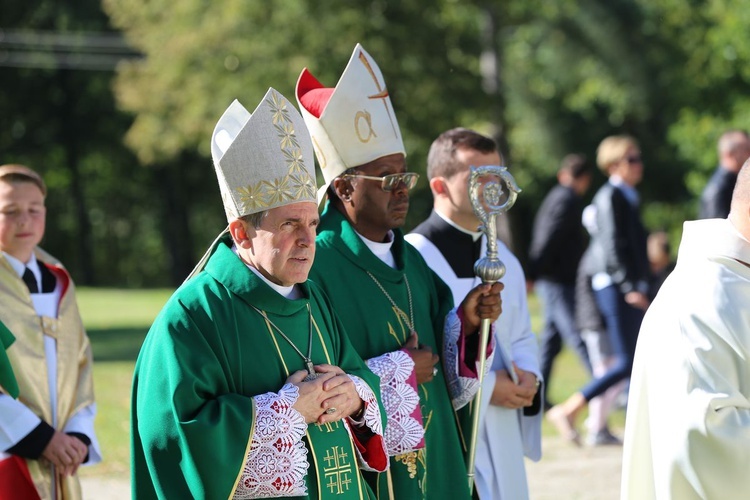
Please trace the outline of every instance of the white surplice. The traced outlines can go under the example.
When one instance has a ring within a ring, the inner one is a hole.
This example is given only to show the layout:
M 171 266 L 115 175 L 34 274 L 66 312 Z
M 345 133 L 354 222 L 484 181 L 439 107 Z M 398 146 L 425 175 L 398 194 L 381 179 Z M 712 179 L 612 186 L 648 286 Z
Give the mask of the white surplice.
M 541 458 L 541 433 L 542 411 L 532 416 L 524 416 L 522 410 L 510 409 L 489 404 L 496 380 L 495 371 L 509 368 L 510 359 L 520 368 L 533 373 L 541 380 L 537 340 L 531 329 L 526 293 L 525 276 L 518 260 L 502 241 L 498 241 L 498 256 L 506 267 L 506 273 L 501 281 L 505 286 L 502 294 L 502 313 L 494 325 L 496 352 L 493 363 L 483 385 L 481 413 L 483 417 L 480 426 L 477 445 L 475 485 L 480 498 L 489 499 L 521 500 L 529 497 L 524 461 L 524 456 L 536 462 Z M 470 290 L 481 283 L 478 278 L 458 278 L 450 265 L 435 245 L 420 234 L 410 233 L 404 239 L 417 248 L 431 268 L 452 290 L 455 304 L 460 304 Z M 485 236 L 483 236 L 481 257 L 486 254 Z

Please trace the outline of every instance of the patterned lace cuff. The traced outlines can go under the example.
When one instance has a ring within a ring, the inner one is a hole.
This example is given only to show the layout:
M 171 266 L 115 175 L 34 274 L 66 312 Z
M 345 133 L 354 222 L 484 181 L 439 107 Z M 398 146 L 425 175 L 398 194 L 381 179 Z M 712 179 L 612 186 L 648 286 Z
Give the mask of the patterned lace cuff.
M 365 407 L 363 417 L 364 423 L 371 431 L 374 435 L 383 435 L 383 431 L 380 410 L 377 400 L 374 393 L 366 383 L 360 378 L 354 375 L 348 375 L 354 384 L 357 393 L 364 403 Z
M 414 362 L 406 352 L 400 351 L 395 351 L 367 360 L 367 365 L 381 379 L 381 394 L 387 417 L 387 423 L 384 434 L 388 455 L 394 456 L 409 452 L 414 451 L 424 446 L 424 431 L 418 393 L 416 387 L 416 376 L 414 372 Z
M 309 465 L 307 461 L 307 450 L 302 440 L 307 428 L 304 417 L 292 407 L 299 397 L 298 388 L 291 384 L 285 384 L 278 393 L 265 393 L 255 397 L 255 423 L 251 444 L 234 497 L 238 499 L 267 498 L 294 496 L 307 496 L 307 489 L 305 479 Z
M 475 375 L 479 370 L 478 362 L 473 376 L 463 376 L 460 344 L 463 325 L 457 309 L 452 309 L 446 318 L 444 329 L 444 343 L 443 362 L 445 374 L 454 408 L 459 409 L 466 405 L 476 394 L 479 388 L 479 382 Z M 489 354 L 486 359 L 484 375 L 488 372 L 494 358 L 494 324 L 490 331 L 490 341 L 488 347 Z

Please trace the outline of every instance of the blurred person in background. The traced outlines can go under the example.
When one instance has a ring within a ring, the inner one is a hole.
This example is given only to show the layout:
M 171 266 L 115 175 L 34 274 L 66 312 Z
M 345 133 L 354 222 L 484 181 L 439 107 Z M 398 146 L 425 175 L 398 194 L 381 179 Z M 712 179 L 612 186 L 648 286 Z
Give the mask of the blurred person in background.
M 591 284 L 598 308 L 603 318 L 615 361 L 602 376 L 594 379 L 564 402 L 550 409 L 546 415 L 565 438 L 580 445 L 580 439 L 576 426 L 576 418 L 591 400 L 630 375 L 638 332 L 643 315 L 649 304 L 648 296 L 650 271 L 646 247 L 647 234 L 640 217 L 638 193 L 635 188 L 642 180 L 644 167 L 638 143 L 630 136 L 607 136 L 597 148 L 597 163 L 602 172 L 610 178 L 596 193 L 592 203 L 596 208 L 596 230 L 585 253 L 586 272 L 591 276 Z
M 544 325 L 541 334 L 541 374 L 544 381 L 544 397 L 545 405 L 551 406 L 547 398 L 554 360 L 561 351 L 563 343 L 577 355 L 583 367 L 591 374 L 591 365 L 585 345 L 575 324 L 575 286 L 577 269 L 586 244 L 585 234 L 581 222 L 583 203 L 582 197 L 590 186 L 592 175 L 584 155 L 570 154 L 563 159 L 557 173 L 558 184 L 545 197 L 535 217 L 529 256 L 528 271 L 529 289 L 535 288 L 541 302 L 544 316 Z
M 599 310 L 591 283 L 591 278 L 586 261 L 587 256 L 584 255 L 577 272 L 575 309 L 576 325 L 585 344 L 592 366 L 593 377 L 602 377 L 610 366 L 617 360 L 613 355 L 603 316 Z M 608 389 L 602 394 L 591 399 L 588 406 L 588 416 L 584 424 L 587 432 L 585 441 L 588 446 L 621 445 L 621 440 L 611 432 L 608 422 L 609 416 L 614 408 L 619 396 L 623 394 L 628 381 L 622 380 Z M 596 209 L 595 205 L 588 205 L 583 212 L 583 225 L 592 236 L 596 231 Z
M 663 231 L 656 231 L 649 234 L 647 241 L 647 252 L 650 266 L 651 274 L 649 286 L 649 300 L 653 300 L 656 296 L 661 286 L 675 267 L 675 263 L 671 257 L 671 247 L 667 233 Z
M 700 197 L 699 219 L 716 218 L 726 218 L 729 213 L 732 195 L 739 170 L 750 155 L 750 138 L 745 130 L 733 129 L 723 133 L 718 142 L 719 165 L 716 169 L 706 185 Z

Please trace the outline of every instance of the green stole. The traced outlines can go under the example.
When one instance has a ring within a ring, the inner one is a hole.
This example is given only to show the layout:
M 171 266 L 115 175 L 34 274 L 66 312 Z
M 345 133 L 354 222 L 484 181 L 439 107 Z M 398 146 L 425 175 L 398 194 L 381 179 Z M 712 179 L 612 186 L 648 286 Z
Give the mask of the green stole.
M 322 424 L 309 424 L 306 434 L 308 449 L 308 459 L 311 463 L 311 468 L 308 472 L 308 487 L 317 487 L 317 498 L 334 498 L 343 500 L 368 498 L 367 491 L 358 468 L 355 446 L 342 421 L 332 423 Z M 301 352 L 306 353 L 309 331 L 305 328 L 300 328 L 299 316 L 306 312 L 305 304 L 307 300 L 300 299 L 292 302 L 303 302 L 303 308 L 297 310 L 285 317 L 273 315 L 269 319 L 283 331 L 286 336 L 290 338 Z M 305 369 L 301 356 L 290 346 L 288 341 L 265 319 L 268 332 L 276 347 L 276 353 L 283 366 L 287 377 L 294 371 Z M 312 353 L 322 353 L 323 359 L 312 354 L 313 364 L 337 364 L 332 358 L 320 329 L 313 317 L 308 317 L 313 324 Z M 289 323 L 288 329 L 281 326 Z M 314 481 L 311 473 L 314 469 Z

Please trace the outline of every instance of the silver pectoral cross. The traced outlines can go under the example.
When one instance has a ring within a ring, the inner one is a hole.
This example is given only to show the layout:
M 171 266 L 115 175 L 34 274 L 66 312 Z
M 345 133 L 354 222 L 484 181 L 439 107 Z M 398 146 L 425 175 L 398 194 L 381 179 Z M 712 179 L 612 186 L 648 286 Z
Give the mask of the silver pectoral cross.
M 312 359 L 307 358 L 306 360 L 305 358 L 305 365 L 308 372 L 308 375 L 302 380 L 305 381 L 310 381 L 315 379 L 318 377 L 318 373 L 315 371 L 314 366 L 311 360 Z

